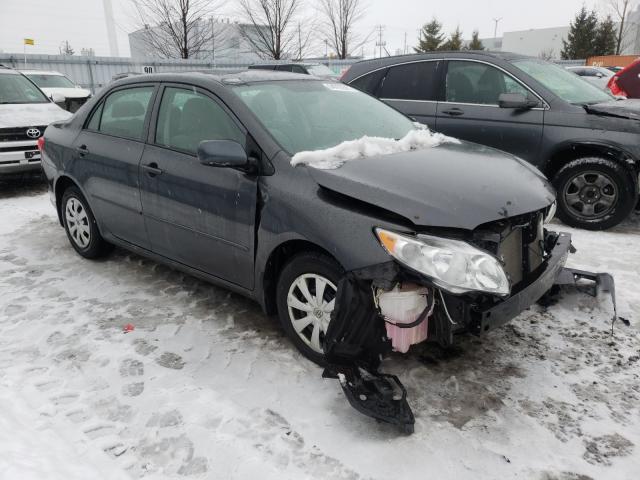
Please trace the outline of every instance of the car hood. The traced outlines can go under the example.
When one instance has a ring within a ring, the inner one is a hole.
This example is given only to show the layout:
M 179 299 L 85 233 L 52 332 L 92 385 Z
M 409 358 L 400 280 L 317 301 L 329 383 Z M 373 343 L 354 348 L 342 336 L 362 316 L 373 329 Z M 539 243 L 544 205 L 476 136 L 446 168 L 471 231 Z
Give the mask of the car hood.
M 447 143 L 433 148 L 368 158 L 348 162 L 335 170 L 323 170 L 307 167 L 313 179 L 324 188 L 385 209 L 406 218 L 416 226 L 457 228 L 471 230 L 482 224 L 546 208 L 555 200 L 555 192 L 543 175 L 531 165 L 513 156 L 491 148 L 465 142 L 459 144 Z
M 66 111 L 53 103 L 41 103 L 39 104 L 6 104 L 0 105 L 0 128 L 26 127 L 47 125 L 55 121 L 68 119 L 72 114 Z
M 588 113 L 599 115 L 603 115 L 636 120 L 640 120 L 640 99 L 626 99 L 624 100 L 614 100 L 602 103 L 591 105 L 586 105 L 585 108 Z
M 49 96 L 55 93 L 63 96 L 66 98 L 88 98 L 92 93 L 88 90 L 80 88 L 40 88 L 48 96 Z

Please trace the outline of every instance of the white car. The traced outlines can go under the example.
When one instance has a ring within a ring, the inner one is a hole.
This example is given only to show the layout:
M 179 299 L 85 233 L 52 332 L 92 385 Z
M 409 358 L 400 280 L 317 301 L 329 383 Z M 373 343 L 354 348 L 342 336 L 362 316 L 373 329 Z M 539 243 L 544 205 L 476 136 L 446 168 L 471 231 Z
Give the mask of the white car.
M 567 70 L 571 71 L 590 83 L 604 90 L 607 90 L 607 86 L 610 79 L 615 73 L 605 67 L 582 66 L 578 66 L 576 67 L 567 67 Z
M 91 92 L 73 83 L 70 79 L 60 72 L 51 71 L 29 70 L 20 71 L 31 80 L 43 91 L 49 96 L 56 94 L 60 95 L 64 97 L 64 101 L 60 103 L 60 106 L 72 112 L 74 112 L 91 97 Z
M 18 173 L 41 169 L 41 159 L 37 144 L 38 139 L 42 136 L 47 126 L 54 121 L 65 120 L 72 115 L 53 102 L 62 98 L 55 94 L 53 99 L 48 98 L 36 85 L 18 71 L 0 65 L 0 175 Z

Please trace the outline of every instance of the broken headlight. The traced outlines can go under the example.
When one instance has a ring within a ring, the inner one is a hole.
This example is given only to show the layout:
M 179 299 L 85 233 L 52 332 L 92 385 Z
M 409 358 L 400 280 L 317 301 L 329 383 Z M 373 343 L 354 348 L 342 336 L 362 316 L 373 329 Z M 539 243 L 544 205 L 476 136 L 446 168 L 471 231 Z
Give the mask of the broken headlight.
M 375 232 L 382 245 L 390 255 L 406 266 L 430 278 L 436 286 L 455 294 L 477 291 L 490 293 L 503 296 L 510 294 L 510 286 L 506 273 L 497 258 L 463 241 L 425 235 L 420 235 L 412 237 L 381 229 L 376 227 Z

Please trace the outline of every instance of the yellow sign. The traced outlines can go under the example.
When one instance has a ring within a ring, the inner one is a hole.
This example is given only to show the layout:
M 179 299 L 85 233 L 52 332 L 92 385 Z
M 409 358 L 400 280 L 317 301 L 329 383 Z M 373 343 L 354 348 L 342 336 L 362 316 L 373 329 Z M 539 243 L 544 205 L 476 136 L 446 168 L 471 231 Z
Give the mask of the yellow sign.
M 24 41 L 24 45 L 35 45 L 35 43 L 34 39 L 29 38 L 25 38 Z

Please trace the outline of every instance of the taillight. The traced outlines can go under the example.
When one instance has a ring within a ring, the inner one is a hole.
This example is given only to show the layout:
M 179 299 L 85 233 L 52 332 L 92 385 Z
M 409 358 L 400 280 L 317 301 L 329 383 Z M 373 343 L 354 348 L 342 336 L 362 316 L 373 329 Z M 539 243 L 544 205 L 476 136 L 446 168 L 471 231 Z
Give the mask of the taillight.
M 37 141 L 37 147 L 40 152 L 42 152 L 44 149 L 45 145 L 45 141 L 44 137 L 40 137 Z
M 607 87 L 611 92 L 614 96 L 621 96 L 628 97 L 628 95 L 626 91 L 625 91 L 618 85 L 617 80 L 617 75 L 613 75 L 610 79 L 607 85 Z

